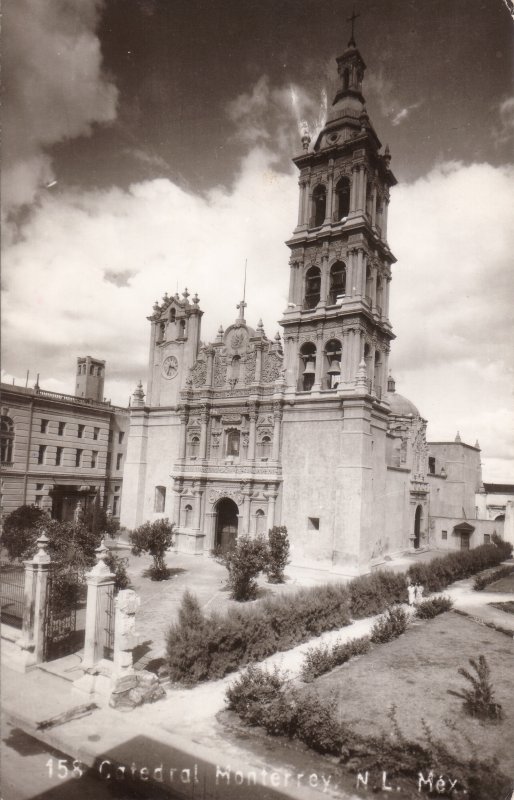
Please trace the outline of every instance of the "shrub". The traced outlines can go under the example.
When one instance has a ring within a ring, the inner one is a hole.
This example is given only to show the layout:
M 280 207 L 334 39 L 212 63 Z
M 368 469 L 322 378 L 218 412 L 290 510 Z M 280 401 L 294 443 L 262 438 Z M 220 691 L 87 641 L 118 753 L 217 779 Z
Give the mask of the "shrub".
M 441 596 L 428 599 L 420 603 L 416 606 L 415 613 L 416 616 L 421 619 L 430 619 L 436 617 L 436 616 L 449 610 L 453 607 L 453 602 L 450 597 L 445 596 Z
M 145 523 L 130 533 L 129 538 L 132 545 L 132 554 L 138 556 L 143 553 L 147 553 L 153 557 L 153 564 L 149 571 L 152 580 L 163 580 L 169 578 L 169 571 L 165 563 L 165 554 L 173 546 L 173 536 L 174 524 L 170 523 L 168 519 L 159 519 L 152 522 Z
M 127 573 L 128 558 L 121 557 L 117 554 L 110 551 L 108 555 L 105 559 L 106 564 L 115 577 L 115 583 L 114 590 L 116 594 L 121 590 L 131 588 L 131 583 Z
M 381 612 L 390 605 L 407 601 L 407 583 L 404 575 L 385 571 L 378 571 L 367 575 L 358 577 L 352 580 L 348 586 L 350 593 L 350 605 L 352 617 L 359 618 L 373 615 Z
M 490 679 L 490 670 L 484 655 L 479 655 L 478 662 L 474 659 L 469 659 L 469 662 L 476 674 L 476 676 L 461 666 L 457 671 L 471 684 L 470 688 L 464 688 L 460 691 L 448 690 L 448 693 L 464 700 L 464 707 L 468 714 L 485 719 L 501 720 L 503 714 L 501 705 L 494 701 L 494 691 Z
M 268 554 L 266 542 L 263 537 L 251 538 L 245 535 L 237 538 L 235 546 L 222 558 L 229 572 L 228 584 L 232 598 L 239 601 L 246 601 L 255 598 L 258 586 L 256 581 L 257 575 L 266 568 Z
M 375 622 L 371 630 L 370 638 L 373 643 L 384 643 L 390 641 L 399 636 L 406 630 L 408 623 L 408 616 L 404 609 L 400 607 L 392 607 L 387 609 L 386 613 Z
M 187 590 L 183 595 L 178 622 L 170 626 L 166 637 L 167 645 L 167 662 L 170 680 L 179 680 L 186 685 L 193 685 L 209 676 L 209 630 L 208 621 L 204 616 L 196 597 Z
M 24 505 L 14 510 L 7 515 L 3 523 L 2 544 L 6 549 L 10 560 L 27 558 L 33 555 L 35 548 L 35 542 L 38 537 L 41 523 L 50 519 L 48 515 L 39 508 L 33 505 Z
M 370 641 L 369 637 L 365 636 L 357 639 L 352 639 L 345 643 L 337 642 L 331 647 L 324 645 L 310 648 L 306 653 L 304 662 L 302 666 L 301 675 L 302 680 L 306 682 L 311 682 L 317 677 L 345 663 L 353 657 L 366 653 L 370 647 Z
M 286 687 L 286 678 L 276 667 L 271 672 L 266 669 L 251 666 L 227 689 L 226 696 L 228 708 L 236 713 L 246 722 L 250 725 L 261 725 L 266 716 L 266 707 L 275 703 Z
M 512 545 L 498 538 L 496 543 L 488 544 L 466 551 L 456 551 L 428 562 L 411 565 L 407 573 L 412 583 L 419 583 L 430 591 L 440 591 L 453 582 L 470 576 L 477 572 L 496 566 L 511 555 Z
M 502 578 L 510 575 L 514 573 L 514 567 L 506 565 L 504 565 L 489 573 L 477 576 L 474 582 L 473 589 L 476 591 L 481 591 L 491 584 Z
M 289 562 L 289 552 L 290 548 L 286 526 L 275 526 L 269 531 L 268 538 L 268 542 L 267 561 L 265 569 L 269 582 L 274 583 L 284 583 L 284 571 L 286 566 Z

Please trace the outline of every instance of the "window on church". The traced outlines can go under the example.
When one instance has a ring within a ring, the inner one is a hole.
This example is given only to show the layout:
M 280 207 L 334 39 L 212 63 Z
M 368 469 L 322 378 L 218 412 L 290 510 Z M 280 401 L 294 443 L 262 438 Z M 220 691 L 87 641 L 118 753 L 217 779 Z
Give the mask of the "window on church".
M 436 471 L 436 461 L 435 457 L 430 456 L 428 459 L 428 463 L 429 471 L 430 474 L 434 475 Z
M 311 309 L 316 307 L 320 300 L 321 282 L 321 273 L 319 268 L 312 266 L 307 272 L 305 278 L 305 296 L 304 307 L 307 309 Z
M 337 261 L 332 266 L 330 272 L 330 288 L 328 301 L 329 305 L 335 305 L 336 303 L 344 298 L 346 291 L 346 267 L 343 262 Z
M 312 194 L 313 212 L 312 227 L 318 227 L 322 225 L 325 219 L 326 211 L 326 188 L 322 185 L 317 185 Z
M 260 457 L 262 460 L 266 460 L 270 458 L 271 454 L 271 437 L 267 435 L 264 435 L 260 443 Z
M 302 345 L 300 349 L 299 360 L 299 367 L 298 390 L 301 391 L 310 391 L 315 382 L 316 366 L 316 347 L 313 343 L 309 342 Z
M 314 530 L 318 531 L 320 526 L 320 519 L 318 518 L 312 517 L 308 517 L 308 530 Z
M 324 382 L 324 388 L 333 389 L 337 388 L 341 379 L 341 365 L 342 349 L 340 341 L 336 340 L 330 340 L 327 344 L 325 350 L 325 360 L 326 370 Z
M 442 540 L 447 540 L 447 530 L 442 530 L 441 533 Z
M 256 536 L 262 535 L 265 533 L 266 523 L 266 519 L 264 511 L 262 509 L 258 509 L 255 516 L 256 524 Z
M 199 454 L 200 442 L 200 438 L 196 435 L 191 438 L 189 446 L 189 456 L 192 460 L 198 458 Z
M 347 217 L 350 211 L 350 180 L 346 177 L 342 177 L 338 182 L 336 186 L 336 212 L 335 221 L 339 221 Z
M 484 544 L 490 544 L 491 542 L 491 538 L 490 534 L 484 534 Z
M 1 438 L 0 436 L 1 448 L 0 446 L 1 454 L 0 460 L 3 465 L 11 464 L 13 459 L 14 428 L 14 424 L 11 418 L 7 416 L 1 416 L 0 427 Z
M 232 430 L 227 432 L 226 447 L 226 455 L 228 456 L 239 457 L 240 447 L 240 432 L 237 430 Z
M 189 504 L 185 506 L 184 523 L 184 527 L 188 528 L 192 527 L 193 507 Z
M 154 508 L 154 512 L 161 513 L 165 512 L 166 487 L 162 486 L 155 486 Z

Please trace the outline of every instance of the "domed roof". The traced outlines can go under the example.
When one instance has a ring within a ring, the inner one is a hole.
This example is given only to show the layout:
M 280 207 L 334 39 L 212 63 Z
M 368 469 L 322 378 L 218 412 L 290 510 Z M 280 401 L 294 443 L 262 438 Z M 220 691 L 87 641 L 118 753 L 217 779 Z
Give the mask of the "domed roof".
M 395 391 L 386 393 L 386 399 L 390 406 L 391 412 L 393 415 L 398 416 L 420 417 L 420 413 L 416 406 L 411 401 Z

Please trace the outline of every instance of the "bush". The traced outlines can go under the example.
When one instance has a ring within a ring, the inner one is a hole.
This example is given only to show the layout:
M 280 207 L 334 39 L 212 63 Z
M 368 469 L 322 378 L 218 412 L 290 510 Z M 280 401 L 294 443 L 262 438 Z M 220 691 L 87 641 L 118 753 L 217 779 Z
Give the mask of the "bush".
M 416 606 L 415 613 L 416 617 L 423 619 L 430 619 L 436 617 L 436 616 L 449 610 L 453 607 L 453 602 L 450 597 L 445 596 L 441 596 L 428 599 L 420 603 Z
M 123 590 L 131 588 L 131 583 L 127 573 L 128 558 L 121 557 L 117 554 L 110 552 L 105 559 L 105 562 L 111 572 L 115 577 L 115 583 L 114 590 L 116 595 L 121 590 Z
M 407 583 L 404 575 L 386 571 L 379 571 L 353 579 L 348 586 L 350 593 L 351 613 L 353 618 L 361 618 L 374 615 L 383 611 L 390 605 L 407 601 Z
M 473 589 L 476 591 L 481 591 L 491 584 L 502 578 L 510 575 L 514 573 L 514 567 L 506 565 L 504 565 L 491 572 L 477 576 L 474 582 Z
M 373 643 L 384 643 L 392 640 L 398 637 L 406 630 L 408 623 L 408 616 L 404 609 L 400 607 L 394 607 L 387 609 L 386 613 L 375 622 L 371 630 L 370 638 Z
M 247 601 L 256 597 L 258 587 L 256 578 L 266 567 L 268 554 L 266 542 L 263 537 L 251 538 L 247 536 L 240 536 L 231 550 L 223 556 L 223 561 L 228 570 L 229 575 L 228 582 L 232 599 L 240 601 Z
M 168 519 L 159 519 L 152 522 L 145 523 L 130 533 L 129 538 L 132 545 L 132 554 L 138 556 L 143 553 L 147 553 L 153 557 L 153 564 L 149 571 L 152 580 L 163 580 L 169 578 L 169 571 L 165 563 L 165 558 L 166 552 L 173 546 L 173 536 L 174 524 L 170 523 Z
M 352 639 L 345 643 L 338 642 L 331 647 L 324 645 L 310 648 L 306 653 L 304 662 L 302 666 L 301 675 L 302 680 L 309 683 L 319 676 L 345 663 L 354 657 L 368 652 L 370 647 L 370 641 L 369 637 L 365 636 L 357 639 Z
M 460 691 L 448 690 L 448 694 L 464 699 L 464 707 L 469 715 L 485 719 L 501 720 L 503 715 L 502 706 L 494 701 L 494 691 L 490 679 L 490 670 L 485 657 L 480 654 L 478 662 L 474 659 L 469 659 L 470 664 L 475 672 L 476 676 L 461 666 L 457 671 L 471 684 L 471 688 L 464 688 Z
M 271 671 L 251 665 L 241 676 L 238 680 L 227 689 L 226 696 L 229 709 L 234 711 L 242 719 L 250 725 L 261 725 L 266 715 L 266 707 L 275 703 L 285 688 L 287 682 L 285 677 L 276 667 Z
M 430 591 L 440 591 L 453 582 L 470 576 L 477 572 L 496 566 L 511 555 L 513 546 L 497 537 L 493 544 L 482 545 L 469 551 L 455 551 L 445 556 L 434 559 L 430 562 L 415 564 L 410 567 L 407 574 L 412 583 L 419 583 Z
M 284 571 L 286 566 L 289 562 L 289 552 L 290 548 L 286 526 L 275 526 L 269 531 L 268 538 L 267 563 L 265 569 L 269 582 L 274 583 L 284 583 Z
M 48 515 L 39 508 L 33 505 L 24 505 L 9 513 L 4 520 L 1 540 L 8 553 L 9 559 L 16 560 L 31 557 L 35 549 L 35 542 L 38 537 L 41 523 L 50 519 Z

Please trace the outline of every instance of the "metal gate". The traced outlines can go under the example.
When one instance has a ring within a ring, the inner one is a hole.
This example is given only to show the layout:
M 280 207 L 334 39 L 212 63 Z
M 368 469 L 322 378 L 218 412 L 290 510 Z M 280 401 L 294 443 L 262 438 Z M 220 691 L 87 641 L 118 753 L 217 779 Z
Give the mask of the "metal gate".
M 115 610 L 115 606 L 114 587 L 110 587 L 108 594 L 105 612 L 105 616 L 103 632 L 103 657 L 112 661 L 114 652 L 114 632 Z
M 84 625 L 79 623 L 85 619 L 85 611 L 81 614 L 81 607 L 84 596 L 84 589 L 78 573 L 74 571 L 60 572 L 51 569 L 48 579 L 49 583 L 45 610 L 44 661 L 51 661 L 76 652 L 83 647 L 84 639 Z

